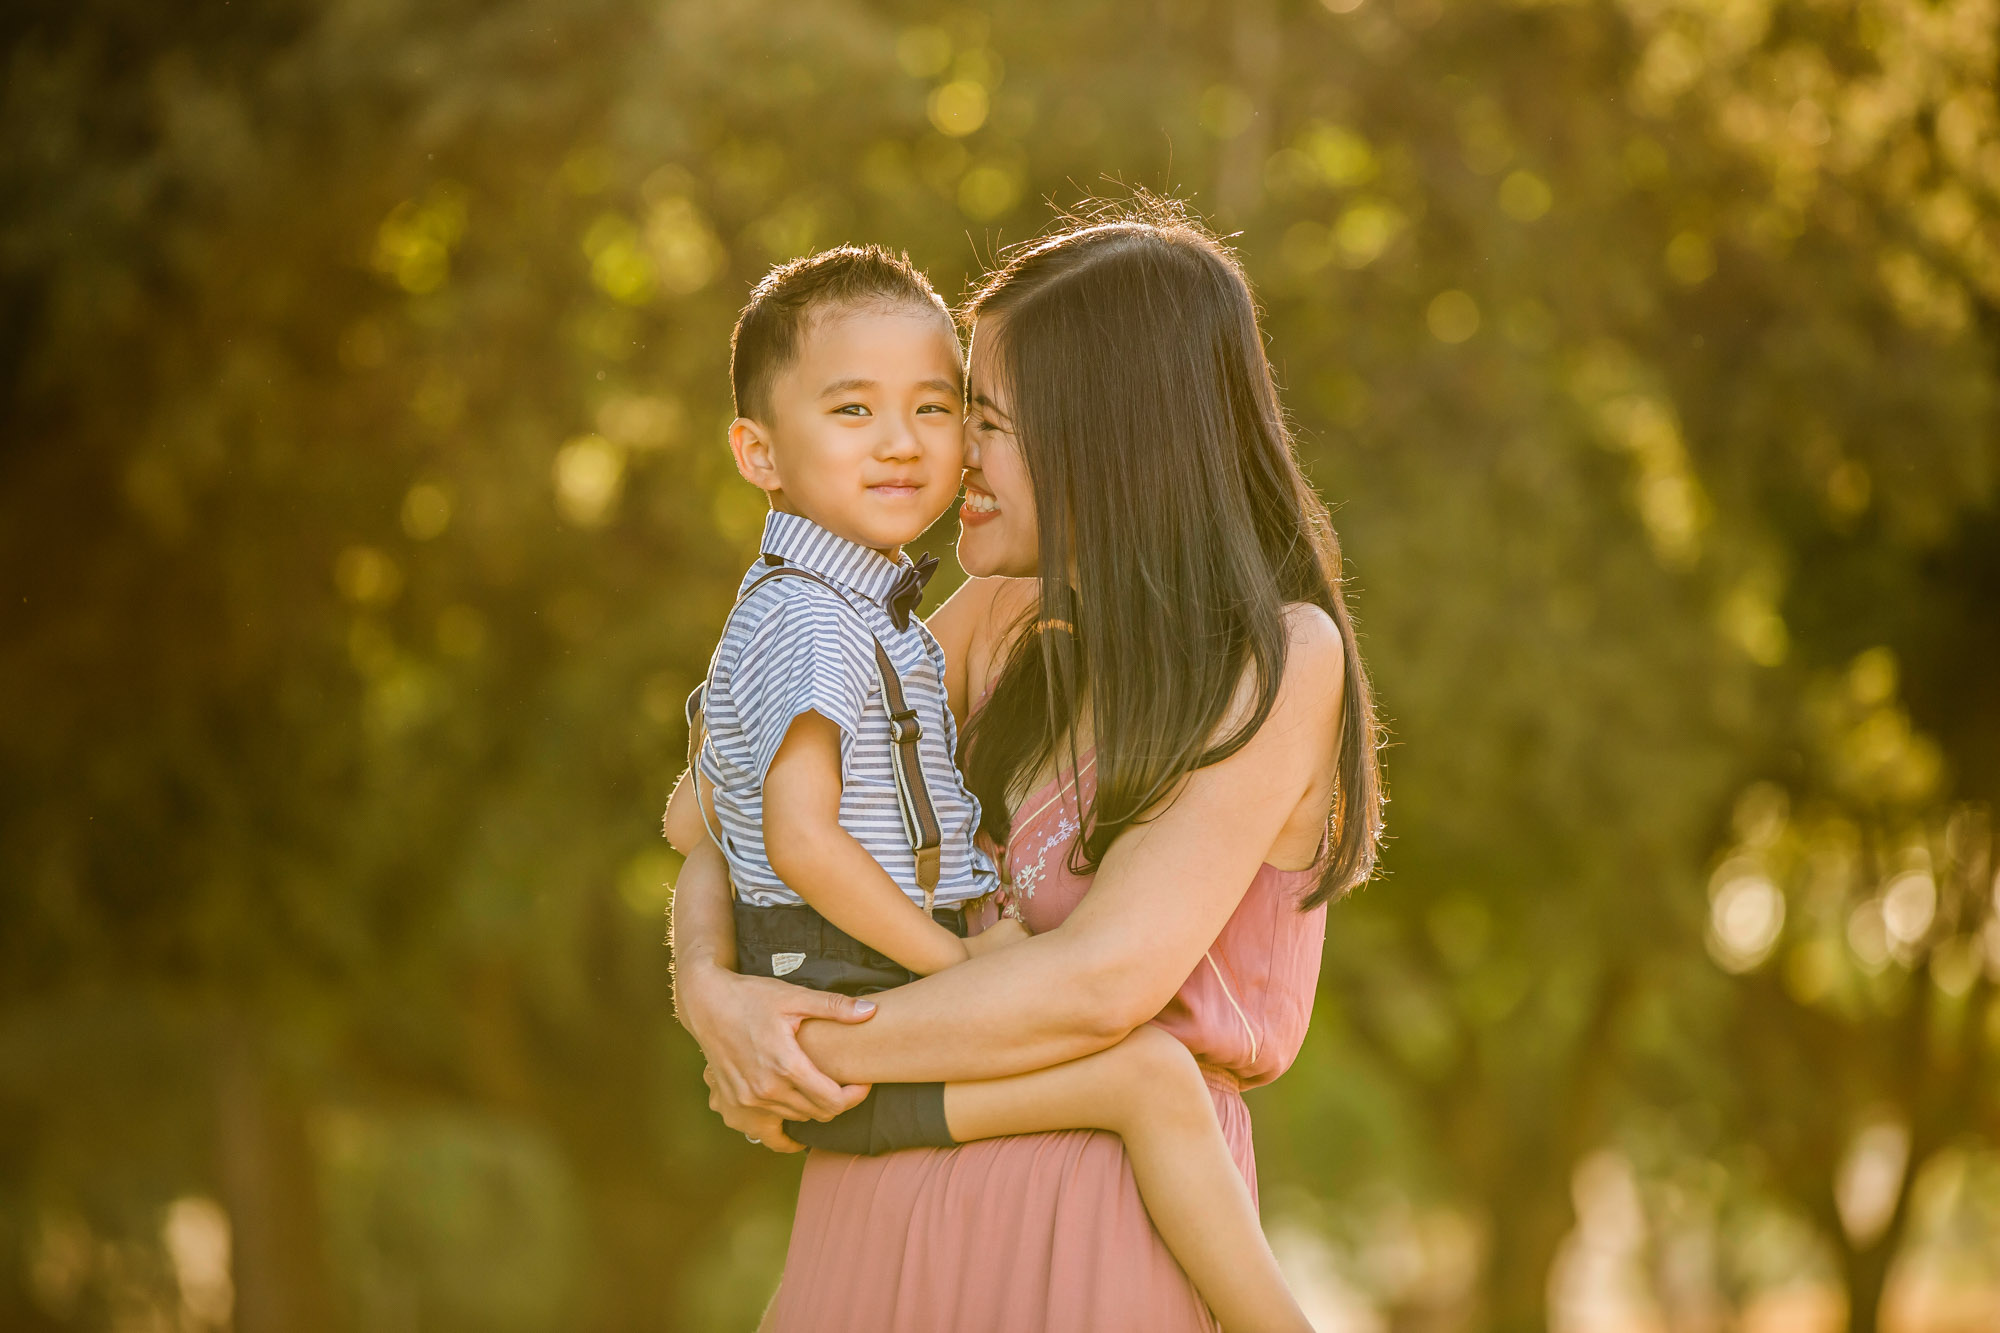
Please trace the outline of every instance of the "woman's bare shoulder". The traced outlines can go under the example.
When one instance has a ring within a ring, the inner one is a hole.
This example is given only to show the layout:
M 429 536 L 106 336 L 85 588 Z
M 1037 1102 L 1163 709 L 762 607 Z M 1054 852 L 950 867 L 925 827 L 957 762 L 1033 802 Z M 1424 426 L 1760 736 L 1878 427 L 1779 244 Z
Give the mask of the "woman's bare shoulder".
M 1275 709 L 1321 728 L 1337 728 L 1344 696 L 1347 647 L 1338 624 L 1326 609 L 1311 602 L 1294 602 L 1285 607 L 1287 638 L 1286 665 Z
M 1342 672 L 1345 648 L 1341 633 L 1331 614 L 1317 603 L 1294 602 L 1286 605 L 1284 613 L 1289 653 L 1301 655 L 1301 664 L 1306 671 L 1314 673 L 1329 670 L 1338 678 Z
M 1338 626 L 1328 612 L 1312 602 L 1294 602 L 1285 607 L 1286 650 L 1282 676 L 1270 716 L 1292 724 L 1338 713 L 1344 681 L 1345 646 Z M 1253 714 L 1262 691 L 1255 662 L 1245 664 L 1229 709 L 1217 732 L 1227 735 Z
M 949 653 L 953 642 L 968 646 L 974 639 L 990 633 L 994 622 L 1019 613 L 1036 596 L 1038 585 L 1034 579 L 982 578 L 968 578 L 925 620 L 926 625 Z
M 995 664 L 1003 655 L 1005 633 L 1034 605 L 1039 596 L 1039 582 L 1033 578 L 970 578 L 950 595 L 925 622 L 942 649 L 947 663 L 948 687 L 954 711 L 962 720 L 971 702 L 983 692 Z

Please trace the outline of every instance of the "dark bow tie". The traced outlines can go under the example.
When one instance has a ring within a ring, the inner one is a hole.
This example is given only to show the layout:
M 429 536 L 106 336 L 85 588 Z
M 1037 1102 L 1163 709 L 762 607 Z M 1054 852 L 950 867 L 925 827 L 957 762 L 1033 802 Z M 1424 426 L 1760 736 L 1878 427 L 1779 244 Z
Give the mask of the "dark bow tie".
M 889 594 L 887 607 L 898 631 L 907 630 L 909 616 L 913 612 L 938 565 L 938 558 L 926 552 L 914 565 L 903 568 Z

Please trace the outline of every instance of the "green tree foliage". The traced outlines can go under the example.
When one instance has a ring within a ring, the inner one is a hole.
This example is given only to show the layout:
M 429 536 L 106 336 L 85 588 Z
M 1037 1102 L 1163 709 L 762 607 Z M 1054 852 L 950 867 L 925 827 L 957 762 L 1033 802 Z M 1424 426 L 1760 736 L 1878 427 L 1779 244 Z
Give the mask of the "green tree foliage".
M 680 753 L 679 701 L 699 672 L 762 515 L 722 450 L 728 324 L 769 262 L 847 238 L 906 246 L 947 293 L 1063 203 L 1128 182 L 1182 193 L 1239 238 L 1317 482 L 1338 506 L 1360 623 L 1392 727 L 1389 876 L 1334 910 L 1315 1035 L 1297 1070 L 1256 1102 L 1271 1216 L 1321 1229 L 1348 1285 L 1393 1316 L 1508 1332 L 1541 1328 L 1601 1204 L 1626 1180 L 1654 1240 L 1644 1274 L 1668 1314 L 1804 1278 L 1846 1294 L 1850 1328 L 1873 1330 L 1895 1271 L 1992 1246 L 2000 957 L 1991 812 L 2000 786 L 2000 528 L 1995 506 L 2000 150 L 1991 0 L 1460 2 L 1438 0 L 969 6 L 626 3 L 101 3 L 11 10 L 0 104 L 0 513 L 0 1325 L 105 1328 L 163 1309 L 191 1328 L 743 1328 L 776 1272 L 794 1167 L 735 1142 L 706 1112 L 696 1053 L 673 1024 L 659 922 L 675 867 L 652 827 Z

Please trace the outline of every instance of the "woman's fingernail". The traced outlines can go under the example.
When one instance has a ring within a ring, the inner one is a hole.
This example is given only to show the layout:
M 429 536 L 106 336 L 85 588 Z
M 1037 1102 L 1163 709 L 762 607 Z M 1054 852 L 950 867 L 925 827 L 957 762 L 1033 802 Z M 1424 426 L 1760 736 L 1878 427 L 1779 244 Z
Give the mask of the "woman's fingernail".
M 855 1009 L 856 1013 L 865 1014 L 872 1013 L 876 1007 L 875 1003 L 871 1001 L 863 999 L 856 1002 Z

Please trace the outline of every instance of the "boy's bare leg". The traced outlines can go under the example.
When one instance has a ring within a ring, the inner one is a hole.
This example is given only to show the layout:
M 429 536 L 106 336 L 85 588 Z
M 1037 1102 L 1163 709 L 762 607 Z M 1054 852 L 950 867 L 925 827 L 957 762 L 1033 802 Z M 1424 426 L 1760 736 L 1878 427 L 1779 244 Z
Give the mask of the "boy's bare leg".
M 946 1084 L 944 1102 L 948 1130 L 959 1141 L 1074 1128 L 1104 1129 L 1120 1134 L 1132 1163 L 1138 1187 L 1155 1227 L 1227 1333 L 1310 1333 L 1311 1326 L 1286 1286 L 1261 1228 L 1258 1214 L 1221 1131 L 1208 1090 L 1189 1051 L 1167 1033 L 1148 1024 L 1106 1051 L 1042 1070 L 995 1080 Z

